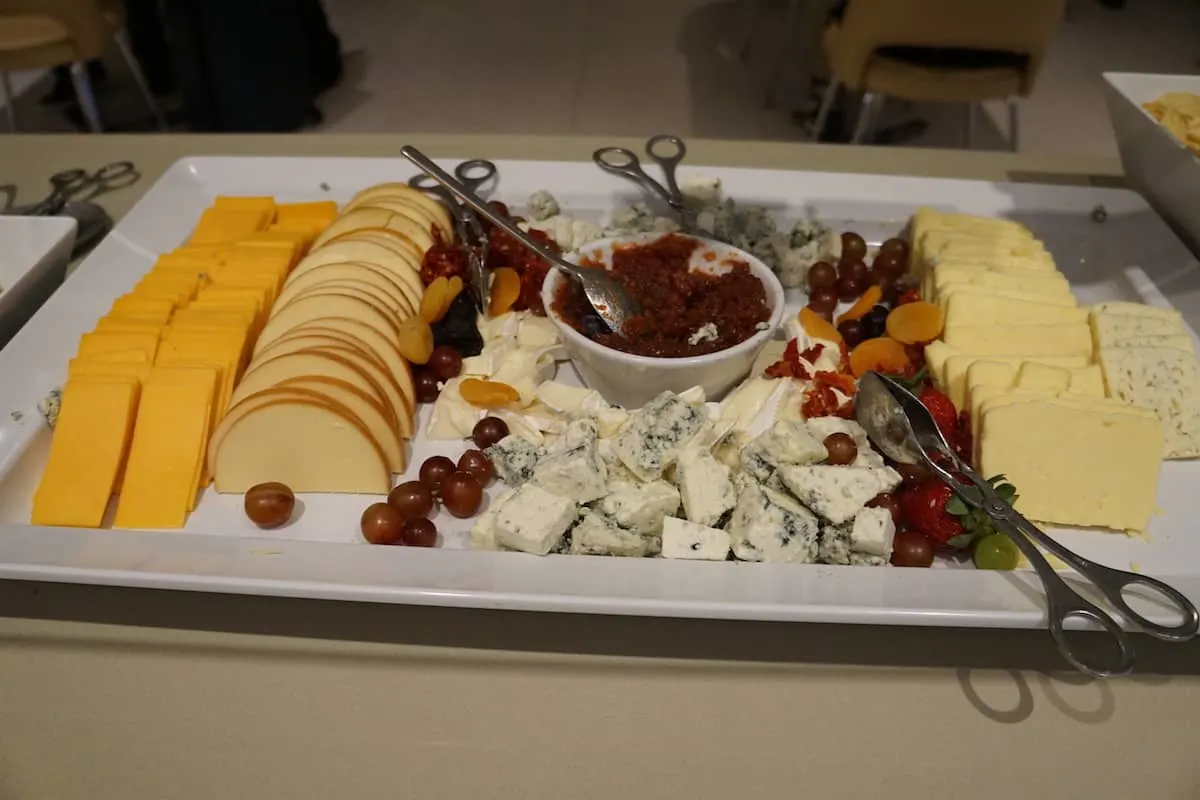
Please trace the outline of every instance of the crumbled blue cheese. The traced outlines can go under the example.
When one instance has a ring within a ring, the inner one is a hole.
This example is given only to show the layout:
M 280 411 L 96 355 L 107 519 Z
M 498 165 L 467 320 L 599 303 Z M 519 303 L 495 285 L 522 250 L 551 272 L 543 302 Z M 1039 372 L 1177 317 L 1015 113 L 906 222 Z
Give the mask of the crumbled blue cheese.
M 722 184 L 719 178 L 704 176 L 693 176 L 680 181 L 680 192 L 689 204 L 699 208 L 712 205 L 716 205 L 721 202 L 723 194 Z
M 38 409 L 49 427 L 53 429 L 56 425 L 61 405 L 62 392 L 61 387 L 52 390 L 38 402 Z
M 894 490 L 901 482 L 901 476 L 889 467 L 878 468 L 825 465 L 804 466 L 786 465 L 778 469 L 778 476 L 799 501 L 823 518 L 835 524 L 844 523 L 852 519 L 865 504 L 879 494 Z
M 657 536 L 661 534 L 664 518 L 674 516 L 680 507 L 681 498 L 675 487 L 664 481 L 653 481 L 646 483 L 614 483 L 609 485 L 609 493 L 597 503 L 597 508 L 621 526 L 644 536 Z
M 689 345 L 695 346 L 708 341 L 716 340 L 719 334 L 716 324 L 712 322 L 708 322 L 703 325 L 692 332 L 688 339 Z
M 500 547 L 545 556 L 560 545 L 564 535 L 576 520 L 578 513 L 577 505 L 567 498 L 553 494 L 534 484 L 526 484 L 511 494 L 498 511 L 495 522 L 495 541 Z
M 736 505 L 736 494 L 730 475 L 730 468 L 719 462 L 705 449 L 689 448 L 680 455 L 675 470 L 675 477 L 680 493 L 684 511 L 688 520 L 704 526 L 714 526 Z
M 855 442 L 858 452 L 856 459 L 851 466 L 881 468 L 885 466 L 885 462 L 881 454 L 873 449 L 865 429 L 855 421 L 832 416 L 808 418 L 807 422 L 809 429 L 814 435 L 822 440 L 835 433 L 844 433 L 850 436 Z
M 563 250 L 567 252 L 575 251 L 589 243 L 604 238 L 605 232 L 595 223 L 561 214 L 538 221 L 527 221 L 518 225 L 524 230 L 539 230 L 546 234 Z
M 536 398 L 548 408 L 556 413 L 571 417 L 594 414 L 607 405 L 598 393 L 590 389 L 574 386 L 552 380 L 541 383 L 536 392 Z
M 819 463 L 829 457 L 821 439 L 814 437 L 805 424 L 797 420 L 782 420 L 774 423 L 768 430 L 752 441 L 743 449 L 741 454 L 742 468 L 760 481 L 766 481 L 773 471 L 785 465 L 805 465 Z
M 554 494 L 568 498 L 577 503 L 584 504 L 597 500 L 606 494 L 608 477 L 605 464 L 599 456 L 594 439 L 560 453 L 542 458 L 533 470 L 531 482 Z
M 820 522 L 814 514 L 784 493 L 751 483 L 741 493 L 728 526 L 733 552 L 739 559 L 753 561 L 812 563 L 817 559 Z
M 578 523 L 571 531 L 569 552 L 573 554 L 636 557 L 643 557 L 650 554 L 654 543 L 653 539 L 622 528 L 610 519 L 594 511 L 585 509 L 580 516 Z
M 548 190 L 542 189 L 534 192 L 529 196 L 526 205 L 526 213 L 528 218 L 535 221 L 541 221 L 557 215 L 562 211 L 557 200 Z
M 687 403 L 669 391 L 661 394 L 630 417 L 615 440 L 613 450 L 629 469 L 642 480 L 653 480 L 659 477 L 673 464 L 679 453 L 690 441 L 712 426 L 705 407 Z
M 598 430 L 596 422 L 589 418 L 582 418 L 569 422 L 562 436 L 562 441 L 564 449 L 571 449 L 585 446 L 595 448 L 598 441 Z
M 499 495 L 491 501 L 486 510 L 476 518 L 469 533 L 469 544 L 472 549 L 494 550 L 501 549 L 496 540 L 496 523 L 500 510 L 507 501 L 514 496 L 515 491 L 511 490 Z
M 833 565 L 849 565 L 851 556 L 851 528 L 850 524 L 838 525 L 831 525 L 827 524 L 822 527 L 819 540 L 817 561 L 822 564 Z
M 724 561 L 728 557 L 731 546 L 731 537 L 726 531 L 673 517 L 667 517 L 664 521 L 662 533 L 662 554 L 664 558 L 698 560 Z
M 880 556 L 851 551 L 849 565 L 856 566 L 882 567 L 889 565 L 889 559 Z
M 603 230 L 606 235 L 623 235 L 652 232 L 655 228 L 655 216 L 646 203 L 639 202 L 626 206 L 619 207 L 613 211 L 609 225 Z
M 539 461 L 547 454 L 544 448 L 518 435 L 511 434 L 485 450 L 494 465 L 498 478 L 513 487 L 519 486 L 532 478 Z
M 883 508 L 864 508 L 857 512 L 852 523 L 851 536 L 851 549 L 857 552 L 890 559 L 896 527 L 890 511 Z

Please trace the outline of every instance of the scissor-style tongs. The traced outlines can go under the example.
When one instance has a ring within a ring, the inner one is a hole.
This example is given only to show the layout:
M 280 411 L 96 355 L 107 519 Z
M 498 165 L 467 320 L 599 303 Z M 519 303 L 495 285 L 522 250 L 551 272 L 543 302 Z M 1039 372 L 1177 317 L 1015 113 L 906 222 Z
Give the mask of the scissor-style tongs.
M 1196 635 L 1200 619 L 1196 607 L 1184 594 L 1156 578 L 1102 566 L 1065 547 L 1015 510 L 991 485 L 960 459 L 944 438 L 927 409 L 913 394 L 893 379 L 870 371 L 861 379 L 856 402 L 856 415 L 877 448 L 899 463 L 924 465 L 955 491 L 967 505 L 987 513 L 997 530 L 1009 536 L 1032 566 L 1043 585 L 1047 601 L 1048 627 L 1062 655 L 1076 668 L 1089 675 L 1105 677 L 1129 673 L 1136 658 L 1129 635 L 1108 612 L 1079 595 L 1057 573 L 1039 549 L 1043 549 L 1065 562 L 1084 578 L 1130 623 L 1153 637 L 1168 641 L 1186 641 Z M 1107 663 L 1077 655 L 1064 632 L 1064 623 L 1072 617 L 1090 620 L 1111 634 L 1119 650 L 1115 660 Z M 1173 604 L 1182 621 L 1174 625 L 1162 625 L 1135 611 L 1122 595 L 1131 586 L 1146 587 Z M 956 475 L 963 475 L 969 483 L 964 484 Z
M 411 178 L 408 183 L 412 187 L 437 196 L 450 210 L 454 220 L 455 232 L 466 258 L 468 284 L 477 306 L 481 311 L 486 309 L 488 301 L 489 275 L 486 265 L 489 245 L 487 234 L 479 218 L 472 209 L 462 203 L 447 189 L 427 174 L 421 173 Z M 484 159 L 471 159 L 462 162 L 455 167 L 454 176 L 472 192 L 476 192 L 495 177 L 498 171 L 494 163 Z
M 676 170 L 688 152 L 684 141 L 677 136 L 661 134 L 653 136 L 647 141 L 645 149 L 647 156 L 659 166 L 664 175 L 665 185 L 652 178 L 644 169 L 636 153 L 626 148 L 614 146 L 597 149 L 593 154 L 593 161 L 605 172 L 629 179 L 664 200 L 679 216 L 685 228 L 694 228 L 694 211 L 688 204 L 677 182 Z

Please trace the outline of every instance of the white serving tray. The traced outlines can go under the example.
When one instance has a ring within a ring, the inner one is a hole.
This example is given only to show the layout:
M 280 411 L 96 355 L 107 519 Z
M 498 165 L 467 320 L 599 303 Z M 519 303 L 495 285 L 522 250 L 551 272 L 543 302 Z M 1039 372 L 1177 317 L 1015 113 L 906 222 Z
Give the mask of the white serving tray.
M 549 556 L 462 550 L 469 524 L 438 515 L 446 546 L 436 549 L 368 546 L 358 536 L 359 513 L 375 498 L 319 495 L 302 497 L 303 510 L 296 521 L 278 532 L 260 532 L 243 517 L 240 496 L 206 495 L 185 530 L 168 532 L 39 528 L 28 525 L 30 502 L 51 437 L 34 409 L 41 396 L 61 383 L 80 336 L 149 269 L 156 254 L 176 247 L 217 194 L 273 194 L 282 202 L 327 198 L 343 201 L 368 184 L 409 178 L 414 169 L 400 159 L 187 158 L 174 165 L 0 355 L 0 554 L 0 578 L 26 579 L 316 598 L 511 609 L 662 616 L 991 627 L 1034 627 L 1044 623 L 1040 590 L 1031 572 L 1001 573 L 949 568 L 911 569 Z M 835 226 L 857 230 L 870 240 L 898 233 L 917 204 L 1020 219 L 1045 241 L 1083 303 L 1122 297 L 1178 306 L 1195 329 L 1200 313 L 1197 262 L 1139 196 L 1127 191 L 877 176 L 696 167 L 683 172 L 720 177 L 728 195 L 743 203 L 764 203 L 789 222 L 812 211 Z M 1158 498 L 1164 514 L 1155 520 L 1148 541 L 1099 532 L 1064 531 L 1063 543 L 1104 563 L 1160 576 L 1200 602 L 1200 539 L 1192 530 L 1200 512 L 1200 462 L 1165 464 Z M 568 213 L 597 219 L 618 204 L 641 198 L 631 186 L 588 163 L 499 162 L 501 181 L 494 195 L 518 209 L 530 192 L 543 187 L 555 193 Z M 463 443 L 416 443 L 414 465 L 433 453 L 459 454 Z M 1096 223 L 1093 211 L 1102 204 L 1108 220 Z

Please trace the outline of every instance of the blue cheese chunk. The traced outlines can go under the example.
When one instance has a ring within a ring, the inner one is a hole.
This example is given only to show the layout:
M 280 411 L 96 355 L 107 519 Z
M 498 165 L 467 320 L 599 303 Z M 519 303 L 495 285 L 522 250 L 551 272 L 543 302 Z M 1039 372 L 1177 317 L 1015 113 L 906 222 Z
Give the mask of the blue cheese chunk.
M 599 455 L 594 440 L 572 447 L 564 452 L 542 458 L 533 470 L 531 482 L 552 493 L 568 498 L 577 503 L 584 504 L 597 500 L 606 494 L 608 477 L 606 467 Z
M 890 559 L 896 528 L 891 512 L 883 508 L 863 508 L 855 515 L 851 530 L 851 549 L 856 552 Z
M 843 433 L 849 435 L 854 440 L 858 450 L 858 454 L 852 466 L 881 468 L 886 464 L 881 454 L 872 449 L 868 436 L 864 428 L 855 421 L 832 416 L 808 418 L 807 425 L 814 436 L 822 440 L 835 433 Z
M 61 388 L 55 388 L 38 402 L 38 410 L 43 417 L 47 425 L 52 429 L 56 427 L 58 417 L 61 404 L 62 392 Z
M 501 549 L 496 540 L 496 523 L 500 510 L 506 502 L 514 496 L 515 491 L 510 490 L 492 499 L 487 509 L 476 518 L 469 533 L 469 544 L 471 549 L 494 550 Z
M 831 525 L 827 524 L 821 529 L 817 560 L 818 563 L 830 565 L 849 565 L 851 557 L 851 525 Z
M 773 471 L 787 465 L 804 465 L 820 463 L 828 457 L 828 453 L 821 439 L 816 438 L 801 420 L 782 420 L 775 423 L 765 432 L 753 440 L 742 450 L 742 467 L 759 481 L 766 481 Z
M 541 189 L 532 193 L 527 200 L 526 207 L 528 218 L 534 221 L 540 221 L 558 215 L 561 209 L 557 199 L 547 190 Z
M 642 480 L 651 481 L 660 478 L 668 467 L 673 465 L 678 455 L 691 440 L 699 436 L 711 426 L 707 411 L 703 406 L 688 404 L 669 391 L 661 394 L 630 417 L 614 441 L 613 450 L 629 469 Z
M 622 528 L 610 519 L 594 511 L 584 509 L 578 522 L 571 532 L 570 553 L 580 555 L 602 555 L 632 557 L 645 557 L 651 553 L 653 539 Z
M 850 555 L 850 565 L 855 566 L 860 566 L 881 567 L 888 566 L 889 560 L 880 556 L 853 551 Z
M 519 486 L 531 479 L 539 462 L 547 454 L 544 448 L 520 436 L 511 434 L 485 450 L 486 455 L 490 458 L 495 468 L 497 476 L 503 481 L 513 487 Z
M 733 552 L 739 559 L 751 561 L 811 563 L 817 559 L 820 524 L 815 515 L 784 493 L 750 483 L 740 495 L 728 526 Z
M 609 485 L 609 492 L 598 504 L 598 509 L 621 526 L 644 536 L 661 536 L 664 518 L 674 515 L 679 510 L 681 502 L 679 493 L 674 486 L 664 481 L 653 481 L 648 483 L 628 484 L 614 483 Z
M 736 496 L 729 469 L 706 450 L 690 447 L 680 455 L 675 470 L 675 476 L 681 497 L 683 508 L 687 519 L 702 526 L 714 526 L 736 505 Z
M 667 517 L 664 521 L 662 536 L 662 556 L 666 558 L 679 559 L 723 561 L 728 557 L 731 546 L 731 537 L 726 531 L 674 517 Z
M 576 520 L 578 513 L 577 505 L 569 499 L 551 493 L 533 484 L 526 484 L 515 491 L 503 504 L 495 518 L 494 539 L 498 546 L 509 549 L 539 555 L 546 555 L 559 546 L 564 535 Z
M 848 523 L 872 499 L 879 494 L 894 490 L 901 482 L 901 476 L 889 467 L 880 468 L 824 465 L 784 466 L 778 470 L 778 476 L 799 501 L 823 518 L 835 524 Z

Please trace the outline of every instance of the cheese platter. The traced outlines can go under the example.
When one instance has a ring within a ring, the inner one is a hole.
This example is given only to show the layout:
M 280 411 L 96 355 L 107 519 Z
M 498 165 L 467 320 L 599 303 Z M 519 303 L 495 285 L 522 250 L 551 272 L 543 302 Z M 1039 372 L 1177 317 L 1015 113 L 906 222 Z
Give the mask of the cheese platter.
M 958 450 L 1068 547 L 1104 564 L 1158 576 L 1200 599 L 1200 546 L 1187 531 L 1197 505 L 1196 421 L 1186 414 L 1200 293 L 1189 281 L 1195 259 L 1135 193 L 1109 189 L 680 166 L 702 240 L 680 234 L 672 213 L 588 162 L 499 162 L 489 198 L 549 244 L 620 273 L 662 313 L 634 339 L 600 329 L 519 245 L 491 232 L 491 291 L 482 313 L 468 297 L 448 209 L 407 184 L 418 172 L 401 159 L 187 159 L 172 167 L 0 356 L 5 417 L 0 425 L 0 577 L 341 599 L 591 613 L 1026 628 L 1045 624 L 1035 579 L 1009 547 L 874 449 L 852 417 L 855 381 L 869 370 L 903 375 L 942 409 Z M 710 364 L 743 344 L 752 355 L 726 394 L 676 384 L 624 401 L 603 379 L 626 372 L 628 385 L 659 385 L 664 361 Z M 100 472 L 99 490 L 82 491 L 79 475 Z M 683 301 L 662 292 L 665 284 L 688 286 Z M 1138 609 L 1152 618 L 1167 612 L 1149 599 Z

